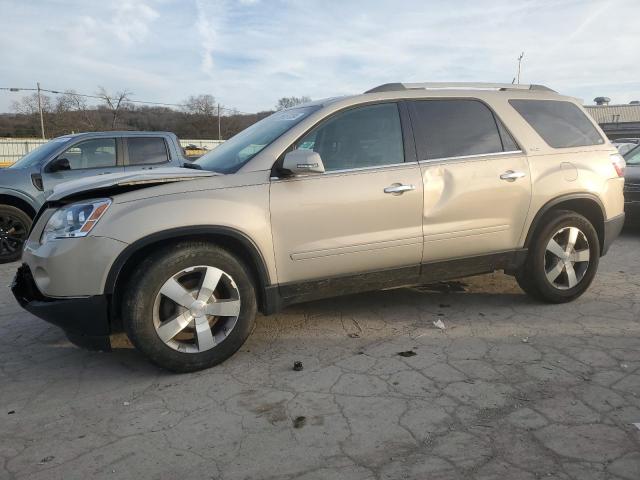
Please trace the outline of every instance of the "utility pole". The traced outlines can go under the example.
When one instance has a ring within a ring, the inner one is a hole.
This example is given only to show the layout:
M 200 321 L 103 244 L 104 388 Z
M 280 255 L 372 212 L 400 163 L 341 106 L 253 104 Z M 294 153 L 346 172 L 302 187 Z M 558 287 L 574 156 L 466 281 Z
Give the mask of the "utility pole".
M 520 84 L 521 65 L 523 57 L 524 57 L 524 52 L 522 52 L 520 56 L 518 58 L 518 66 L 516 79 L 516 83 L 519 84 Z
M 40 118 L 41 130 L 42 140 L 46 139 L 45 134 L 44 126 L 43 113 L 42 107 L 41 92 L 40 84 L 41 83 L 37 82 L 37 86 L 38 106 Z
M 218 104 L 218 109 L 217 107 L 218 113 L 218 140 L 221 140 L 221 107 L 219 102 Z

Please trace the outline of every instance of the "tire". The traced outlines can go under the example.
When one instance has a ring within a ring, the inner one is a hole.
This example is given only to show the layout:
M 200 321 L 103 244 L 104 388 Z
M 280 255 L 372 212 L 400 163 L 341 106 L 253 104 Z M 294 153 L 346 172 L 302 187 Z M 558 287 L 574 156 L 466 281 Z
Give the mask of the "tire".
M 8 205 L 0 205 L 0 263 L 3 264 L 19 260 L 21 258 L 23 245 L 27 238 L 31 227 L 32 221 L 31 217 L 21 209 Z
M 536 299 L 548 303 L 566 303 L 574 300 L 583 294 L 591 284 L 597 271 L 600 255 L 600 245 L 597 233 L 593 225 L 583 216 L 572 211 L 560 210 L 549 213 L 543 221 L 542 225 L 534 234 L 525 263 L 516 274 L 516 279 L 519 285 L 527 294 Z M 579 232 L 574 247 L 569 255 L 566 254 L 568 241 L 575 228 Z M 555 245 L 550 244 L 553 238 Z M 560 250 L 555 246 L 561 246 Z
M 155 252 L 138 265 L 127 286 L 123 301 L 123 321 L 125 330 L 132 343 L 154 363 L 163 368 L 179 373 L 195 371 L 211 367 L 224 361 L 236 352 L 244 343 L 252 331 L 257 313 L 256 288 L 245 265 L 231 253 L 217 246 L 203 242 L 182 242 Z M 221 315 L 212 315 L 212 311 Z

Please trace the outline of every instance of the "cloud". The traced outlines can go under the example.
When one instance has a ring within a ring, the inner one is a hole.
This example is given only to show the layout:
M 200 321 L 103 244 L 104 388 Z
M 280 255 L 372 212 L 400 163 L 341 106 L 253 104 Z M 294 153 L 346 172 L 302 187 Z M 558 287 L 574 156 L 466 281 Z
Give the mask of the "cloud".
M 95 3 L 81 0 L 34 1 L 4 0 L 3 11 L 10 13 L 0 18 L 0 75 L 5 83 L 32 85 L 37 79 L 53 88 L 93 92 L 99 83 L 111 90 L 126 88 L 135 92 L 138 99 L 178 103 L 191 94 L 211 93 L 224 104 L 246 112 L 272 108 L 280 96 L 307 95 L 316 98 L 361 92 L 378 84 L 395 81 L 483 81 L 510 82 L 515 75 L 518 54 L 525 51 L 522 73 L 522 82 L 540 83 L 589 101 L 597 95 L 607 95 L 619 103 L 640 98 L 640 64 L 634 60 L 640 47 L 640 34 L 622 20 L 640 15 L 640 3 L 636 0 L 523 0 L 448 1 L 444 0 L 406 0 L 401 6 L 390 1 L 296 0 L 144 0 Z M 11 103 L 0 93 L 0 111 Z
M 203 72 L 209 76 L 213 76 L 213 67 L 214 63 L 213 58 L 213 54 L 215 43 L 215 29 L 207 14 L 207 8 L 205 3 L 201 0 L 196 0 L 197 16 L 197 29 L 200 36 L 201 56 L 201 68 Z
M 144 41 L 148 36 L 151 30 L 153 22 L 159 17 L 159 13 L 149 5 L 141 1 L 118 0 L 110 3 L 105 15 L 83 15 L 71 22 L 64 22 L 58 26 L 54 23 L 53 30 L 67 37 L 69 43 L 84 49 L 93 48 L 116 42 L 123 46 L 128 47 Z
M 116 2 L 114 6 L 115 14 L 113 20 L 107 24 L 107 29 L 113 32 L 115 36 L 125 44 L 132 44 L 144 40 L 149 33 L 151 23 L 158 18 L 159 14 L 155 9 L 139 0 L 133 1 L 126 0 L 124 1 Z

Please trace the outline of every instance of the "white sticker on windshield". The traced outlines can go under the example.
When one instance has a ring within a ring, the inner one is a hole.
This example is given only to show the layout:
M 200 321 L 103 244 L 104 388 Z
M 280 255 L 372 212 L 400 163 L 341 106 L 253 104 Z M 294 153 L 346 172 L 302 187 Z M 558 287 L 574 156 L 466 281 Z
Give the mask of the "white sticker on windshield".
M 293 121 L 298 119 L 304 115 L 304 112 L 295 112 L 291 111 L 293 112 L 283 112 L 277 115 L 277 120 L 286 121 Z

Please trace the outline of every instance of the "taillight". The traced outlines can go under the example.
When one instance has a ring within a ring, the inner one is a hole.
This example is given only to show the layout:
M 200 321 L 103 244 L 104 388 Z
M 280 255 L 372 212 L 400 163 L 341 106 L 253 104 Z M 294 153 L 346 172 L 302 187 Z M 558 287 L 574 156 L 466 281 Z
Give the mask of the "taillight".
M 620 177 L 624 177 L 626 165 L 626 163 L 622 155 L 615 153 L 617 154 L 611 154 L 610 157 L 612 161 L 613 166 L 619 178 Z

